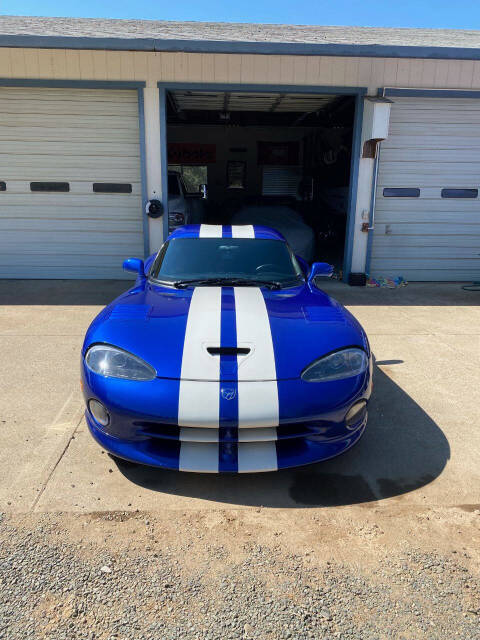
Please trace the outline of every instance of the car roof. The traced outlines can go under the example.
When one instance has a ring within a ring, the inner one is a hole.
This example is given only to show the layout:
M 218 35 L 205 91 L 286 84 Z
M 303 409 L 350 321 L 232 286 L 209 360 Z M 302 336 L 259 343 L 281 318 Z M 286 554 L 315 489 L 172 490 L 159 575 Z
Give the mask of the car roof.
M 281 233 L 270 227 L 258 225 L 201 225 L 196 225 L 187 225 L 177 228 L 168 236 L 168 240 L 176 238 L 221 237 L 218 234 L 220 226 L 222 230 L 222 237 L 226 238 L 231 237 L 241 238 L 242 237 L 251 238 L 252 236 L 247 234 L 243 235 L 240 230 L 246 231 L 253 229 L 253 236 L 256 239 L 272 239 L 287 242 Z M 202 236 L 199 235 L 202 228 Z

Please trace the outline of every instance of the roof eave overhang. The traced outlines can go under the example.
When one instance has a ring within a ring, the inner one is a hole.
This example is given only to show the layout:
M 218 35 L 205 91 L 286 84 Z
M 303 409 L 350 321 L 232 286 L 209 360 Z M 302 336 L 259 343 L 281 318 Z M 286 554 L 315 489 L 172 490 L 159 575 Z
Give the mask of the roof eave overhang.
M 466 48 L 363 44 L 266 42 L 220 41 L 176 39 L 129 38 L 20 35 L 0 35 L 0 47 L 88 50 L 139 51 L 204 53 L 315 56 L 366 57 L 480 60 L 480 48 Z

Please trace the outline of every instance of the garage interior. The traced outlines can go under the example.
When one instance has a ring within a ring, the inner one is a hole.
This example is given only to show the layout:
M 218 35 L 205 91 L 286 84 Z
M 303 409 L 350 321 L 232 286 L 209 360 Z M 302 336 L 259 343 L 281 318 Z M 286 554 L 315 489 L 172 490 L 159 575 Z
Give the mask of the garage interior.
M 350 177 L 355 97 L 347 95 L 259 92 L 171 90 L 167 92 L 167 127 L 169 176 L 175 171 L 181 174 L 187 191 L 194 197 L 199 197 L 200 185 L 207 185 L 200 221 L 213 224 L 264 224 L 278 229 L 287 239 L 295 252 L 309 262 L 315 260 L 331 262 L 340 275 L 343 263 Z M 169 205 L 170 229 L 182 223 L 182 217 Z M 169 202 L 173 198 L 169 188 Z

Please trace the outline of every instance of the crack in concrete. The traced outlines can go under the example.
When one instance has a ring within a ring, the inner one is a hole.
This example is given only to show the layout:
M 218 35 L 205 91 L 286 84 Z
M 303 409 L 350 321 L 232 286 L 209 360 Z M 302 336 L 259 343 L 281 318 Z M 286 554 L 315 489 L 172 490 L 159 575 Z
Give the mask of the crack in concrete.
M 29 511 L 31 512 L 35 511 L 36 508 L 47 487 L 57 468 L 67 451 L 83 419 L 83 409 L 79 418 L 74 422 L 74 426 L 69 438 L 68 438 L 67 442 L 54 464 L 46 479 L 43 483 L 38 493 L 31 506 Z M 61 412 L 58 414 L 61 415 Z

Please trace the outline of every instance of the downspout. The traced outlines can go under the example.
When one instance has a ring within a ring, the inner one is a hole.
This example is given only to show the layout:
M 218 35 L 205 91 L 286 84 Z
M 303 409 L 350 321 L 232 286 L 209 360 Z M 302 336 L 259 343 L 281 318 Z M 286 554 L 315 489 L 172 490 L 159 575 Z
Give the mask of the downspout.
M 375 215 L 376 199 L 379 164 L 381 145 L 380 140 L 377 144 L 376 153 L 374 163 L 374 169 L 372 177 L 371 199 L 369 214 L 367 249 L 365 265 L 365 273 L 368 279 L 370 273 L 370 269 L 371 253 L 373 241 L 373 237 L 375 226 Z

